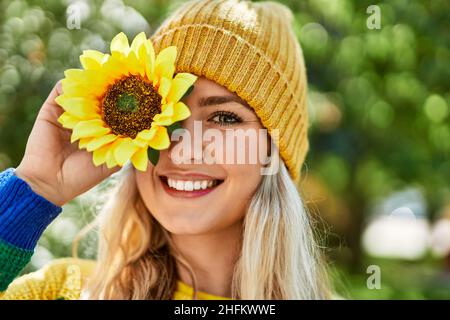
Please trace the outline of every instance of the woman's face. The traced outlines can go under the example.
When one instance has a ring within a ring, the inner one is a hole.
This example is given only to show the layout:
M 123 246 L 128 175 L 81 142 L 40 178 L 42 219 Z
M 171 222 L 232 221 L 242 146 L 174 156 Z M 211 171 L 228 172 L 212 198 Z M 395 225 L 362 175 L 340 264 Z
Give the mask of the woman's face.
M 258 154 L 267 155 L 268 137 L 258 134 L 263 127 L 253 110 L 243 101 L 239 102 L 239 97 L 224 87 L 204 77 L 199 77 L 194 86 L 194 90 L 182 100 L 191 109 L 191 116 L 181 123 L 186 130 L 179 141 L 172 141 L 169 149 L 161 151 L 159 160 L 156 166 L 149 164 L 146 172 L 136 171 L 137 186 L 144 203 L 157 221 L 170 232 L 177 234 L 186 234 L 195 235 L 216 232 L 233 226 L 241 222 L 249 203 L 261 180 L 261 168 L 266 159 Z M 246 135 L 241 133 L 237 135 L 245 145 L 239 145 L 238 139 L 232 135 L 237 129 L 248 130 Z M 207 130 L 217 138 L 202 139 L 202 134 Z M 250 160 L 252 153 L 256 160 Z M 191 148 L 184 148 L 188 144 Z M 195 134 L 194 124 L 197 128 Z

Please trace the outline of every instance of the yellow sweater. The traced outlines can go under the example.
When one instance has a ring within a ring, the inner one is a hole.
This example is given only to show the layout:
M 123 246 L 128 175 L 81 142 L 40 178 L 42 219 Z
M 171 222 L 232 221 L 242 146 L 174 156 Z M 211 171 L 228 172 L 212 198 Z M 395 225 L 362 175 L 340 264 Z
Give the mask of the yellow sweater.
M 57 259 L 48 264 L 38 271 L 27 274 L 18 278 L 11 283 L 6 291 L 0 293 L 0 300 L 54 300 L 58 299 L 73 300 L 79 300 L 83 286 L 95 267 L 95 261 L 72 258 L 66 258 L 64 259 Z M 193 296 L 193 288 L 179 280 L 176 291 L 173 298 L 175 300 L 190 300 Z M 203 292 L 198 292 L 197 297 L 201 300 L 225 300 L 229 298 L 214 295 Z

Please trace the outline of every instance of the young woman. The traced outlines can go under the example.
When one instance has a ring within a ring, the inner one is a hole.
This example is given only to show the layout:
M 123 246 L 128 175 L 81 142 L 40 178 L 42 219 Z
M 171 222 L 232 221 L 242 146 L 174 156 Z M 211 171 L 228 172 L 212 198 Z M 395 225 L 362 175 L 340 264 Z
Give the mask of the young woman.
M 161 151 L 157 166 L 149 165 L 145 173 L 125 165 L 120 174 L 121 182 L 98 218 L 99 244 L 97 261 L 90 261 L 73 258 L 57 260 L 37 272 L 14 279 L 30 258 L 37 241 L 45 228 L 61 212 L 61 206 L 94 186 L 118 170 L 92 164 L 92 155 L 70 143 L 70 133 L 56 122 L 62 111 L 54 100 L 61 92 L 60 85 L 56 85 L 41 109 L 29 139 L 23 160 L 17 168 L 4 171 L 0 176 L 0 290 L 2 299 L 190 299 L 324 299 L 330 296 L 320 253 L 314 239 L 311 223 L 297 189 L 301 167 L 308 148 L 307 134 L 306 79 L 301 49 L 291 28 L 292 14 L 287 8 L 277 3 L 228 0 L 197 0 L 187 2 L 168 17 L 151 38 L 156 51 L 173 44 L 178 47 L 177 72 L 190 72 L 198 76 L 194 89 L 183 101 L 191 109 L 191 116 L 182 122 L 183 128 L 189 135 L 193 146 L 200 146 L 201 152 L 175 152 L 182 142 L 173 141 L 169 149 Z M 208 143 L 194 132 L 196 123 L 220 133 L 224 141 L 213 154 L 242 153 L 247 160 L 254 152 L 269 154 L 279 150 L 282 162 L 271 174 L 261 174 L 268 163 L 204 162 Z M 257 151 L 246 143 L 244 148 L 232 149 L 228 147 L 234 138 L 225 132 L 257 132 L 267 128 L 276 147 L 268 148 L 267 138 L 257 134 Z

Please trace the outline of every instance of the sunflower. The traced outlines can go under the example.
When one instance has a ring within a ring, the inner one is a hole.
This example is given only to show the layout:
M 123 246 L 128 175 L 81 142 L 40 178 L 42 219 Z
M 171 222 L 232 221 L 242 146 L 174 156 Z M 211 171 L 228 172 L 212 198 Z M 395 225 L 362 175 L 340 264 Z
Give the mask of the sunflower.
M 175 61 L 178 49 L 174 46 L 164 48 L 156 57 L 152 43 L 143 32 L 134 37 L 130 47 L 126 34 L 120 33 L 114 37 L 110 46 L 111 54 L 106 54 L 93 50 L 85 50 L 80 58 L 83 69 L 70 69 L 65 71 L 62 83 L 63 94 L 57 97 L 56 101 L 65 111 L 57 120 L 65 128 L 71 129 L 71 144 L 79 140 L 79 148 L 93 153 L 93 163 L 97 166 L 105 163 L 109 169 L 115 166 L 122 166 L 129 160 L 140 171 L 146 171 L 149 158 L 155 164 L 159 156 L 159 150 L 167 149 L 170 145 L 169 133 L 175 128 L 179 126 L 179 122 L 191 116 L 190 110 L 180 99 L 189 93 L 198 76 L 188 73 L 175 73 Z

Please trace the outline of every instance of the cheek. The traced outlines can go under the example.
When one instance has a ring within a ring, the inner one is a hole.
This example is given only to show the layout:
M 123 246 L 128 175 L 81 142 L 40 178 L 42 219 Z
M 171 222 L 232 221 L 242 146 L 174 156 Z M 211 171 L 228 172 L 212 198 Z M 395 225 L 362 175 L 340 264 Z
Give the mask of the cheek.
M 228 174 L 227 183 L 224 187 L 223 200 L 222 205 L 229 210 L 234 207 L 234 212 L 245 212 L 247 207 L 258 187 L 258 186 L 262 179 L 260 172 L 260 166 L 256 164 L 235 164 L 231 165 L 225 165 Z
M 267 154 L 268 148 L 266 136 L 259 136 L 259 130 L 253 129 L 256 133 L 256 139 L 248 137 L 245 140 L 245 145 L 240 145 L 235 144 L 234 148 L 229 147 L 231 145 L 227 139 L 224 153 L 235 156 L 233 164 L 228 164 L 224 165 L 227 172 L 230 183 L 228 187 L 229 195 L 227 201 L 230 205 L 239 206 L 239 210 L 245 211 L 258 187 L 262 179 L 262 169 L 267 161 Z
M 154 199 L 156 194 L 155 190 L 156 188 L 155 183 L 153 177 L 153 171 L 154 173 L 153 167 L 149 165 L 148 171 L 143 172 L 136 170 L 135 171 L 137 187 L 142 199 L 148 210 L 152 211 L 151 204 L 154 203 Z

